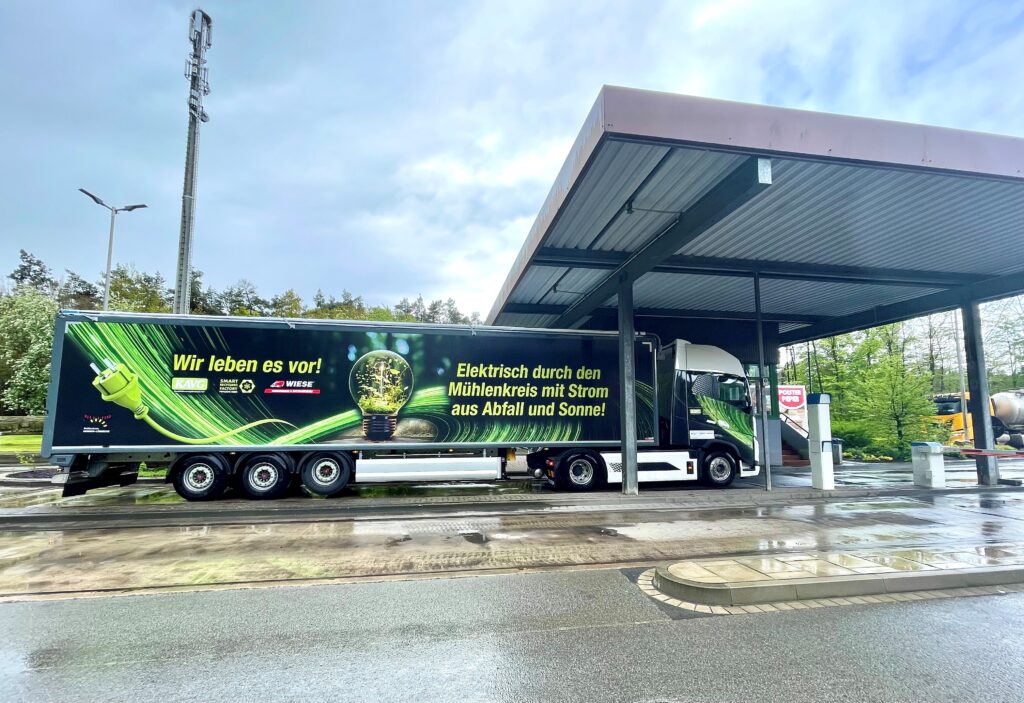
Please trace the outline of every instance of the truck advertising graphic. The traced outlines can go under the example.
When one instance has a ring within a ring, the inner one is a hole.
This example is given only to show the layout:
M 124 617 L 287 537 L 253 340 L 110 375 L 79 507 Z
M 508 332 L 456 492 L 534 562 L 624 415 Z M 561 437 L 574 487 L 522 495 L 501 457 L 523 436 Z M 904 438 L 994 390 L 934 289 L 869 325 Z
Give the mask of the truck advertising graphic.
M 166 479 L 187 500 L 214 500 L 234 488 L 255 499 L 281 498 L 297 483 L 314 496 L 341 494 L 350 483 L 505 479 L 518 449 L 528 450 L 522 471 L 564 490 L 589 490 L 622 481 L 619 336 L 611 332 L 393 323 L 72 312 L 58 314 L 42 451 L 62 470 L 53 479 L 68 497 L 102 486 L 133 484 L 142 465 L 167 468 Z M 758 473 L 757 448 L 748 383 L 739 359 L 716 347 L 639 335 L 634 338 L 637 460 L 639 482 L 698 481 L 717 488 Z
M 611 335 L 520 331 L 511 336 L 493 328 L 391 326 L 348 323 L 211 321 L 109 316 L 100 321 L 77 316 L 57 331 L 60 347 L 52 437 L 54 451 L 99 444 L 106 447 L 281 447 L 316 444 L 341 445 L 350 448 L 379 448 L 382 444 L 409 445 L 525 446 L 533 443 L 611 444 L 620 438 L 616 338 Z M 637 342 L 637 437 L 650 441 L 654 436 L 654 344 Z

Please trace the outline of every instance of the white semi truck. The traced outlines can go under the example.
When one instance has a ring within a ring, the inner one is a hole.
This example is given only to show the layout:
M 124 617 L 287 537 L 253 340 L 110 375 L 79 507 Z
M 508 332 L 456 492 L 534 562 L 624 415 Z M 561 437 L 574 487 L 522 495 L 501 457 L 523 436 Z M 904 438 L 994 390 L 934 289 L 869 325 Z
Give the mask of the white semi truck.
M 507 462 L 517 448 L 528 450 L 527 461 L 534 474 L 565 490 L 585 490 L 622 481 L 617 340 L 615 333 L 470 326 L 80 312 L 68 311 L 57 316 L 43 451 L 61 470 L 54 480 L 71 496 L 95 487 L 134 483 L 141 462 L 168 466 L 167 479 L 188 500 L 215 500 L 233 485 L 254 499 L 281 497 L 296 480 L 312 493 L 327 496 L 341 492 L 350 482 L 497 480 L 506 477 Z M 757 447 L 748 384 L 739 360 L 718 348 L 678 341 L 662 346 L 654 336 L 636 336 L 636 417 L 640 481 L 699 481 L 724 488 L 737 477 L 758 474 Z

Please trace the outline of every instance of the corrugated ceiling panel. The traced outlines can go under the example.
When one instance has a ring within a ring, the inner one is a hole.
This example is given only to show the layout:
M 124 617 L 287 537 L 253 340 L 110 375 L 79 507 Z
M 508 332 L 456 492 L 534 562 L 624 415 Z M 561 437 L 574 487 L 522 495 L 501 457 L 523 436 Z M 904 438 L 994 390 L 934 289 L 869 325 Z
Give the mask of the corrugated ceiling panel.
M 773 159 L 773 186 L 679 252 L 697 255 L 931 270 L 958 271 L 994 274 L 1024 269 L 1024 195 L 1024 185 L 947 175 Z
M 649 273 L 640 278 L 634 286 L 634 307 L 652 308 L 693 309 L 746 312 L 753 309 L 753 289 L 751 280 L 746 278 L 696 275 L 681 275 L 666 273 Z
M 838 316 L 892 302 L 896 302 L 935 292 L 933 289 L 870 285 L 853 283 L 762 279 L 762 310 L 772 313 L 831 316 Z M 634 305 L 638 307 L 748 312 L 754 312 L 753 280 L 749 278 L 651 273 L 638 280 L 634 289 Z
M 611 224 L 592 246 L 598 250 L 632 251 L 648 241 L 671 224 L 677 215 L 641 211 L 645 209 L 670 211 L 675 214 L 687 209 L 709 190 L 743 158 L 736 155 L 689 149 L 675 149 L 662 166 L 643 187 L 634 200 L 635 211 L 630 215 L 620 209 Z
M 784 333 L 809 326 L 804 324 L 798 323 L 779 323 L 779 332 Z
M 832 316 L 839 316 L 885 304 L 897 302 L 936 292 L 932 289 L 836 282 L 783 280 L 779 279 L 761 279 L 762 310 L 780 313 Z M 748 285 L 752 286 L 752 281 L 748 280 Z
M 586 247 L 609 221 L 667 152 L 666 147 L 617 142 L 606 142 L 584 180 L 570 201 L 545 242 L 545 246 L 562 247 Z
M 509 303 L 539 303 L 547 292 L 568 270 L 564 268 L 531 266 L 526 270 L 520 283 L 510 296 Z
M 545 295 L 539 299 L 541 303 L 550 304 L 570 305 L 576 302 L 585 294 L 595 287 L 611 273 L 607 270 L 589 269 L 570 269 L 556 281 L 557 291 L 550 287 Z
M 500 326 L 523 327 L 548 327 L 555 321 L 556 315 L 518 314 L 501 313 L 496 319 L 495 324 Z

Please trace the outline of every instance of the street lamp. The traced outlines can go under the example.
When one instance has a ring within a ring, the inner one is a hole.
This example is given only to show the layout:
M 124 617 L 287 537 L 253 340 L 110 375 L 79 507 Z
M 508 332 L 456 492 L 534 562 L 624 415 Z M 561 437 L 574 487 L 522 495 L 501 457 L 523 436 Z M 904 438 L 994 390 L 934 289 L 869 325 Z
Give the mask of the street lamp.
M 103 200 L 83 188 L 77 189 L 90 198 L 97 204 L 108 209 L 111 213 L 108 246 L 103 304 L 103 310 L 108 311 L 110 288 L 113 243 L 116 215 L 120 212 L 128 212 L 139 209 L 148 207 L 144 204 L 138 204 L 121 207 L 120 208 L 107 205 Z

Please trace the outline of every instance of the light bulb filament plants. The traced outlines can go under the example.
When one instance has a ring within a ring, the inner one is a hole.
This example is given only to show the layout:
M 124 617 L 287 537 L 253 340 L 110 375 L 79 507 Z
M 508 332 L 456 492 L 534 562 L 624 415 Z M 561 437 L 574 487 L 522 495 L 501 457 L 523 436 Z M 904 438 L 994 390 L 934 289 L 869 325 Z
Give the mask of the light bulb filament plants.
M 397 414 L 410 398 L 413 384 L 412 369 L 404 358 L 393 352 L 381 350 L 367 353 L 354 364 L 350 377 L 350 390 L 364 416 L 363 428 L 366 438 L 374 440 L 386 440 L 392 437 L 397 426 Z

